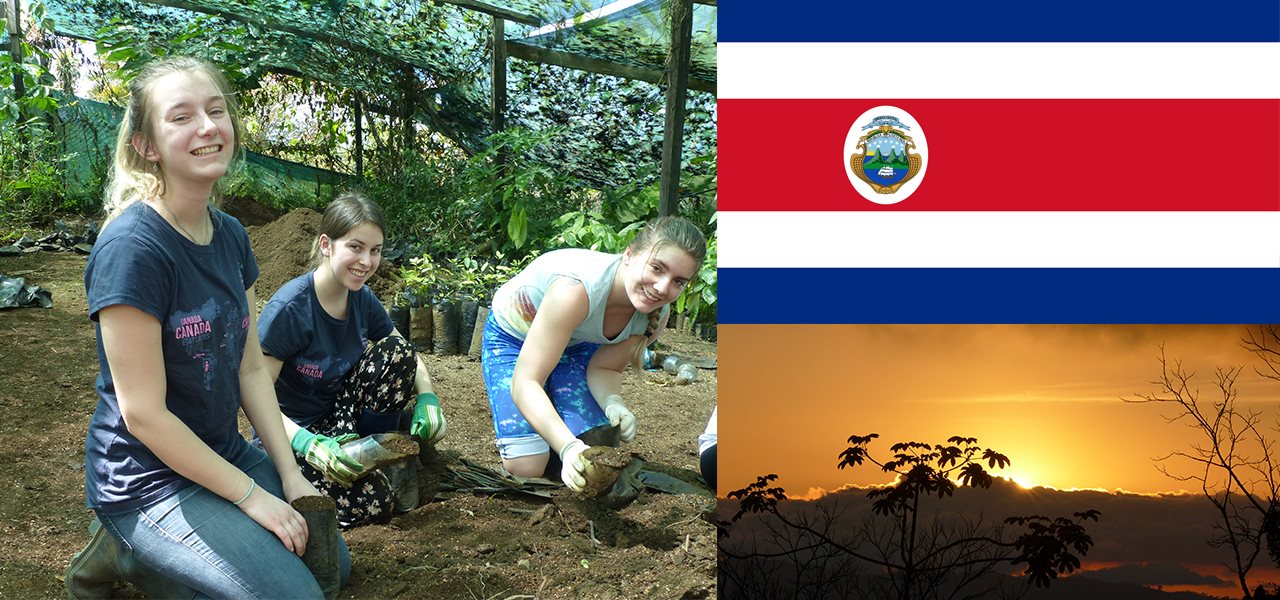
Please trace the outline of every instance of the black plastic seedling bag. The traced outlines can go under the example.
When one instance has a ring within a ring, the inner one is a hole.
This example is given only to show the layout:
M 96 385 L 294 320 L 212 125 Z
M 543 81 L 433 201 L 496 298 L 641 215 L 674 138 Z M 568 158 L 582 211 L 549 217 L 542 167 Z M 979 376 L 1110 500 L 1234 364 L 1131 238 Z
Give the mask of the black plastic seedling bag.
M 0 308 L 38 307 L 47 308 L 52 308 L 51 293 L 38 286 L 28 286 L 24 278 L 16 278 L 0 275 Z

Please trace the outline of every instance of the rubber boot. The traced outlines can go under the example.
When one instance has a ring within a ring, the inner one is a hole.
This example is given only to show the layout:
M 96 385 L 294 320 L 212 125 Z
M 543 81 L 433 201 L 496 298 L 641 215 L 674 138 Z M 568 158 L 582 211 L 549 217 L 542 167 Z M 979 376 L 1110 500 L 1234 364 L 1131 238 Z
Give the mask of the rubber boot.
M 64 579 L 64 585 L 71 599 L 107 599 L 112 597 L 115 581 L 128 581 L 150 598 L 194 598 L 195 590 L 156 572 L 140 562 L 122 548 L 119 542 L 103 528 L 96 514 L 89 525 L 90 541 L 69 563 Z
M 120 550 L 118 542 L 103 529 L 96 514 L 89 525 L 90 540 L 84 549 L 76 553 L 68 565 L 64 580 L 64 585 L 70 598 L 75 599 L 107 599 L 112 597 L 114 582 L 123 578 L 124 574 L 119 564 Z

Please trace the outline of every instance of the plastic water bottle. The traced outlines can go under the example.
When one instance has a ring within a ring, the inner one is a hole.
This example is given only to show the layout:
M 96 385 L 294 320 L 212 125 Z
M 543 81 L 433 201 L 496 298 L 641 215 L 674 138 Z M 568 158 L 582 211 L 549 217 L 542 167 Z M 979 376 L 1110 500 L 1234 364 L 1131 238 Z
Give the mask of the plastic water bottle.
M 664 361 L 668 360 L 672 357 L 664 352 L 656 351 L 650 347 L 646 347 L 643 352 L 642 357 L 642 366 L 645 371 L 656 371 L 663 370 L 664 366 Z
M 672 375 L 676 374 L 679 366 L 685 362 L 678 356 L 668 354 L 662 362 L 662 367 L 665 372 Z
M 676 379 L 679 384 L 686 385 L 696 381 L 698 375 L 697 368 L 692 364 L 685 362 L 681 362 L 677 368 Z

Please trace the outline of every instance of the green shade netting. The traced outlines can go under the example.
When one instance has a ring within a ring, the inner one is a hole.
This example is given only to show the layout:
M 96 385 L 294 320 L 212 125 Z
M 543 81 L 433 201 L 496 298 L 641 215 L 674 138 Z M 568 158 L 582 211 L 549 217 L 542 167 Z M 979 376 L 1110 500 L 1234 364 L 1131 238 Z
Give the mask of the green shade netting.
M 644 69 L 661 70 L 665 68 L 670 40 L 669 15 L 664 14 L 665 4 L 659 0 L 622 0 L 611 2 L 594 2 L 583 12 L 570 19 L 534 26 L 507 21 L 505 39 Z M 717 7 L 694 3 L 689 77 L 715 83 L 716 77 Z
M 397 95 L 410 80 L 421 118 L 468 149 L 477 149 L 488 132 L 486 91 L 477 86 L 487 68 L 483 39 L 476 39 L 474 26 L 467 29 L 464 21 L 481 17 L 453 7 L 433 7 L 420 13 L 413 10 L 386 11 L 388 20 L 375 20 L 369 13 L 356 18 L 350 8 L 335 13 L 313 9 L 302 11 L 302 3 L 296 1 L 239 3 L 220 0 L 183 3 L 227 15 L 219 16 L 131 0 L 47 0 L 48 14 L 60 34 L 91 40 L 109 39 L 113 29 L 123 27 L 160 47 L 198 34 L 208 42 L 200 55 L 216 63 L 238 68 L 250 83 L 267 70 L 299 75 L 378 96 Z M 302 36 L 275 27 L 306 33 Z M 397 3 L 420 8 L 417 3 Z M 246 41 L 242 45 L 224 40 Z
M 128 37 L 158 48 L 180 47 L 230 69 L 241 86 L 252 87 L 266 71 L 292 74 L 364 92 L 369 103 L 394 112 L 403 96 L 414 98 L 415 118 L 472 152 L 482 149 L 490 130 L 490 16 L 451 4 L 369 0 L 307 2 L 299 0 L 155 0 L 175 7 L 137 0 L 45 0 L 59 34 L 94 40 Z M 659 86 L 519 60 L 509 62 L 507 126 L 538 130 L 548 127 L 564 128 L 566 134 L 537 156 L 597 186 L 608 187 L 653 176 L 647 169 L 661 158 L 663 94 Z M 538 34 L 536 28 L 509 22 L 508 39 L 542 47 L 574 49 L 636 66 L 662 70 L 670 28 L 658 0 L 643 0 L 604 16 L 589 13 L 606 3 L 592 2 L 510 2 L 506 9 L 537 16 L 540 22 L 557 23 L 576 16 L 573 25 Z M 711 94 L 691 93 L 684 137 L 684 155 L 687 159 L 715 151 L 715 100 Z M 714 81 L 715 7 L 694 4 L 693 77 Z
M 88 99 L 73 97 L 55 91 L 54 95 L 59 104 L 56 127 L 62 144 L 62 152 L 67 158 L 64 174 L 68 197 L 100 197 L 107 169 L 112 160 L 117 132 L 123 113 L 122 108 Z M 280 188 L 290 183 L 327 184 L 342 184 L 351 180 L 350 176 L 252 152 L 246 150 L 241 168 L 265 186 Z

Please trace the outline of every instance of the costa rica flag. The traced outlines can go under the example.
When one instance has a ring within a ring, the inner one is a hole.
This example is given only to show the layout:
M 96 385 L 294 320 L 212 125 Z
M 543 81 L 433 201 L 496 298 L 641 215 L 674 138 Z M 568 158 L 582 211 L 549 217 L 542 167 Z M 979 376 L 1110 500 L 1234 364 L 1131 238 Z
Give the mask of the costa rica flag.
M 1151 0 L 1032 3 L 1005 0 L 904 5 L 818 1 L 799 6 L 752 0 L 736 0 L 721 7 L 719 29 L 720 323 L 1280 323 L 1280 1 L 1233 0 L 1215 3 Z M 774 298 L 804 298 L 809 307 L 795 311 L 760 310 L 761 303 Z

